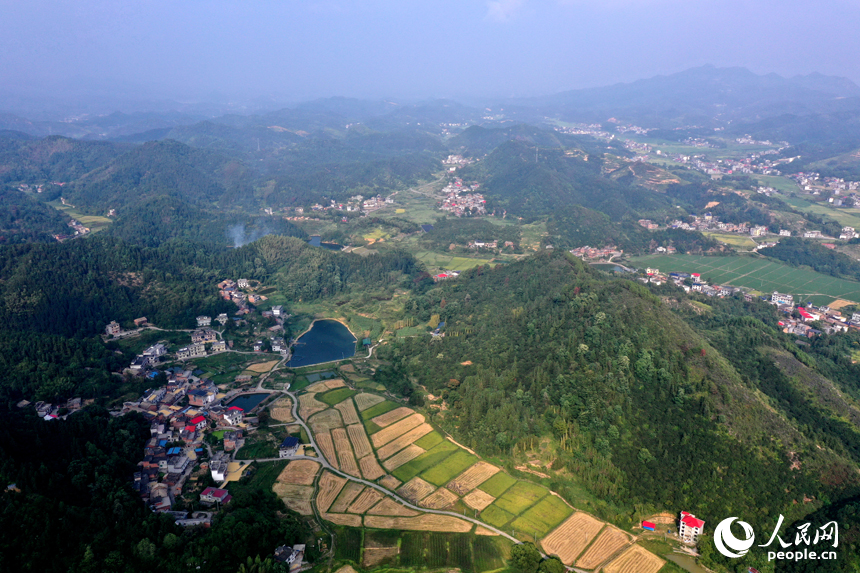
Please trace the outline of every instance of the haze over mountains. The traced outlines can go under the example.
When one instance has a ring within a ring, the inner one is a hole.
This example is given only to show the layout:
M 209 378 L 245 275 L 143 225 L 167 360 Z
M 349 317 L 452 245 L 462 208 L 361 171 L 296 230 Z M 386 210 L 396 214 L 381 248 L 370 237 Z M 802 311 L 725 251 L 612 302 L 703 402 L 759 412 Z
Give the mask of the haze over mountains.
M 198 133 L 236 130 L 257 131 L 253 138 L 265 138 L 271 125 L 281 127 L 280 134 L 298 131 L 319 132 L 329 128 L 342 130 L 347 123 L 363 123 L 369 128 L 381 131 L 408 125 L 427 129 L 427 124 L 454 123 L 485 123 L 492 120 L 534 122 L 549 118 L 589 122 L 605 121 L 611 115 L 618 119 L 651 127 L 676 127 L 685 126 L 722 127 L 752 124 L 775 117 L 839 116 L 850 120 L 860 114 L 860 87 L 847 78 L 816 74 L 786 78 L 775 74 L 757 75 L 744 68 L 719 68 L 708 65 L 673 74 L 603 87 L 570 91 L 540 97 L 503 100 L 472 101 L 470 105 L 447 100 L 403 101 L 363 100 L 339 97 L 316 100 L 287 107 L 257 102 L 250 105 L 171 102 L 160 100 L 130 102 L 127 98 L 103 96 L 96 101 L 101 111 L 76 114 L 74 101 L 56 97 L 54 119 L 33 119 L 22 99 L 4 98 L 5 109 L 0 109 L 0 129 L 18 131 L 32 136 L 61 135 L 79 138 L 144 140 L 167 138 L 186 140 Z M 262 111 L 267 104 L 277 111 Z

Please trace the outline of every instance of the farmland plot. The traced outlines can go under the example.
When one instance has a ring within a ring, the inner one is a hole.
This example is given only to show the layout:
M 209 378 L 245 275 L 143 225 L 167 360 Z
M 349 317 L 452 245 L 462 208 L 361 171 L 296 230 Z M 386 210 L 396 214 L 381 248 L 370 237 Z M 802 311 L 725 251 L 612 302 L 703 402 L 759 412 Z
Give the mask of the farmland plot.
M 319 490 L 317 497 L 317 505 L 320 511 L 327 511 L 332 504 L 347 481 L 347 479 L 336 475 L 326 470 L 322 476 L 318 484 Z
M 277 482 L 273 485 L 273 492 L 281 499 L 287 507 L 302 515 L 312 515 L 312 510 L 310 502 L 313 496 L 314 487 L 308 486 L 296 485 Z
M 457 495 L 444 487 L 440 487 L 432 494 L 422 500 L 419 505 L 426 508 L 431 509 L 441 510 L 450 508 L 459 499 Z
M 449 483 L 447 488 L 459 495 L 464 495 L 472 490 L 500 471 L 500 468 L 486 462 L 480 461 L 468 469 Z
M 388 412 L 372 418 L 372 421 L 383 428 L 408 416 L 415 413 L 412 409 L 405 407 L 400 407 Z
M 342 428 L 337 428 L 332 431 L 332 436 L 337 453 L 340 469 L 345 472 L 356 477 L 360 477 L 359 469 L 352 451 L 346 431 Z
M 576 562 L 576 566 L 586 569 L 594 569 L 600 564 L 626 545 L 630 543 L 630 537 L 619 529 L 611 526 L 607 526 L 595 541 L 591 544 L 587 550 Z
M 299 414 L 302 419 L 307 419 L 314 414 L 323 411 L 329 407 L 325 404 L 316 400 L 314 394 L 306 394 L 299 397 Z
M 397 517 L 375 516 L 369 515 L 365 516 L 365 526 L 375 528 L 426 531 L 453 532 L 465 533 L 471 531 L 472 523 L 451 516 L 431 514 L 426 514 L 414 517 Z
M 378 501 L 384 497 L 382 493 L 373 488 L 367 487 L 356 499 L 348 509 L 348 513 L 355 513 L 359 514 L 364 513 L 369 509 L 375 505 Z
M 278 476 L 277 481 L 281 483 L 303 485 L 312 485 L 315 477 L 320 468 L 320 464 L 310 460 L 295 460 L 290 462 Z
M 409 517 L 418 515 L 421 513 L 411 509 L 397 502 L 392 498 L 386 497 L 366 512 L 367 515 L 403 516 Z
M 373 480 L 377 479 L 385 474 L 385 472 L 376 459 L 372 454 L 364 457 L 359 460 L 359 465 L 362 473 L 365 479 Z
M 292 401 L 288 398 L 282 398 L 275 403 L 270 409 L 272 418 L 280 422 L 289 423 L 294 422 L 295 420 L 292 414 Z
M 423 415 L 419 414 L 414 414 L 377 432 L 370 437 L 374 447 L 379 448 L 401 435 L 418 426 L 424 423 L 425 419 Z
M 577 512 L 565 521 L 547 536 L 540 541 L 541 545 L 547 554 L 557 554 L 565 565 L 572 565 L 576 558 L 595 537 L 602 528 L 604 523 L 582 512 Z
M 354 527 L 361 527 L 362 523 L 362 517 L 359 515 L 345 514 L 329 513 L 321 512 L 321 517 L 326 520 L 338 525 Z
M 321 432 L 316 434 L 315 440 L 320 449 L 322 454 L 331 465 L 337 469 L 340 469 L 335 452 L 333 441 L 329 432 Z
M 380 459 L 385 459 L 393 455 L 407 446 L 410 445 L 425 435 L 432 431 L 432 426 L 426 423 L 419 426 L 408 431 L 390 442 L 384 446 L 378 449 L 377 453 Z
M 402 497 L 414 503 L 416 503 L 433 492 L 437 487 L 427 482 L 419 477 L 415 477 L 403 485 L 397 492 Z
M 481 511 L 491 504 L 496 498 L 478 489 L 476 489 L 463 498 L 464 503 L 469 507 L 476 510 Z
M 372 449 L 363 425 L 359 424 L 347 426 L 347 430 L 355 452 L 356 457 L 362 458 L 368 455 L 372 454 Z
M 381 479 L 379 483 L 385 488 L 393 491 L 397 489 L 402 482 L 393 476 L 387 475 Z
M 606 573 L 657 573 L 664 565 L 665 561 L 638 545 L 633 545 L 614 560 L 602 569 Z
M 414 445 L 410 445 L 395 455 L 384 462 L 383 465 L 388 471 L 392 471 L 416 458 L 424 453 L 423 449 Z
M 358 495 L 364 490 L 364 486 L 357 482 L 349 481 L 341 491 L 332 505 L 329 509 L 330 512 L 335 513 L 345 513 Z
M 355 406 L 351 399 L 348 399 L 335 405 L 335 408 L 341 412 L 344 424 L 348 425 L 353 424 L 360 424 L 361 421 L 355 408 Z
M 354 397 L 358 410 L 362 412 L 370 408 L 375 405 L 385 401 L 383 397 L 372 394 L 364 393 L 360 393 Z
M 308 423 L 314 433 L 328 431 L 334 428 L 338 428 L 344 426 L 339 411 L 332 409 L 330 409 L 314 415 L 308 419 Z

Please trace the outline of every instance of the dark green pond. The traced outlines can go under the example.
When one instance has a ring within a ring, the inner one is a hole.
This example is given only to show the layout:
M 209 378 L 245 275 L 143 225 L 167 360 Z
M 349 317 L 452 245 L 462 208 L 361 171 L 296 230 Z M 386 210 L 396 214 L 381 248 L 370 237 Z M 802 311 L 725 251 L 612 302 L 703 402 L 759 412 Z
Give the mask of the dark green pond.
M 287 366 L 295 368 L 339 360 L 351 357 L 355 354 L 356 346 L 356 339 L 344 325 L 337 321 L 327 319 L 325 320 L 317 320 L 309 331 L 300 337 L 293 348 L 293 355 Z

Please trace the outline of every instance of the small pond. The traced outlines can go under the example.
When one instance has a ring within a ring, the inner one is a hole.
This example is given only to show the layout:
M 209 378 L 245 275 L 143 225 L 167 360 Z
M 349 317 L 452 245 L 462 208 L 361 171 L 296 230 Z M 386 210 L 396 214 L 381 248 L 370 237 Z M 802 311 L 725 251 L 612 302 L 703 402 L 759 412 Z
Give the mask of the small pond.
M 629 271 L 623 267 L 612 263 L 598 263 L 596 264 L 592 264 L 593 267 L 603 271 L 621 273 L 625 273 Z
M 336 243 L 324 242 L 321 241 L 321 237 L 318 235 L 312 235 L 308 241 L 309 245 L 317 247 L 321 247 L 329 250 L 338 251 L 342 250 L 343 246 Z
M 356 339 L 344 325 L 335 320 L 326 319 L 315 321 L 310 330 L 301 336 L 293 347 L 293 355 L 287 366 L 295 368 L 339 360 L 351 357 L 355 354 L 356 346 Z
M 225 404 L 228 407 L 236 406 L 243 409 L 245 413 L 249 412 L 258 405 L 266 398 L 270 395 L 267 393 L 255 393 L 253 394 L 247 394 L 241 395 L 233 399 L 229 402 Z

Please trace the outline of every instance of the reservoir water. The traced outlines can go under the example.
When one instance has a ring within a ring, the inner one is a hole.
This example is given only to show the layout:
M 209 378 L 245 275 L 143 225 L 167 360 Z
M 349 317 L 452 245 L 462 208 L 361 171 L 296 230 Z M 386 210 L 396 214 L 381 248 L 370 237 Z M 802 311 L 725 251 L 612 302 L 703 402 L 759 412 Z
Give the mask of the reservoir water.
M 292 368 L 312 365 L 351 357 L 355 354 L 356 346 L 356 339 L 344 325 L 335 320 L 325 319 L 314 322 L 310 330 L 300 337 L 293 348 L 293 355 L 287 366 Z
M 320 235 L 314 235 L 308 240 L 308 244 L 312 246 L 319 247 L 334 251 L 339 251 L 343 249 L 342 245 L 335 243 L 322 242 Z
M 253 394 L 247 394 L 239 396 L 233 399 L 225 405 L 229 407 L 235 406 L 243 409 L 245 413 L 247 413 L 262 402 L 270 394 L 266 393 L 255 393 Z

